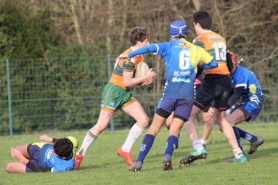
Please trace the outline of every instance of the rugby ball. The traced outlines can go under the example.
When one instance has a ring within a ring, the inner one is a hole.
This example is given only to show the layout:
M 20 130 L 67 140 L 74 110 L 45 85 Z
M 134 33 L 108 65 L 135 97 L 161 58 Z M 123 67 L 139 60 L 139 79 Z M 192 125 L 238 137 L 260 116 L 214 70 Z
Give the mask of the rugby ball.
M 135 74 L 135 78 L 142 77 L 146 75 L 147 75 L 148 71 L 149 71 L 149 67 L 147 63 L 145 62 L 139 62 L 136 69 Z M 143 82 L 141 85 L 145 85 Z

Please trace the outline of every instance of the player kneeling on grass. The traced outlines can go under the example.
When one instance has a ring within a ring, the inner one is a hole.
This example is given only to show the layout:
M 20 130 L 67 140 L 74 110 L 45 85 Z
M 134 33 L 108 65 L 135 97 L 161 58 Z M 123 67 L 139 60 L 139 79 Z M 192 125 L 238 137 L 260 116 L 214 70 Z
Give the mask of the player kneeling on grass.
M 129 167 L 129 171 L 140 171 L 142 167 L 144 159 L 152 147 L 155 138 L 167 118 L 174 112 L 173 119 L 169 131 L 169 136 L 166 143 L 166 149 L 163 161 L 163 170 L 172 170 L 172 162 L 171 157 L 178 143 L 178 134 L 183 125 L 188 119 L 193 105 L 194 97 L 194 83 L 196 76 L 197 68 L 198 64 L 207 69 L 217 67 L 217 62 L 210 54 L 200 47 L 194 45 L 184 39 L 187 33 L 187 28 L 185 23 L 180 20 L 173 21 L 170 26 L 170 35 L 171 41 L 167 42 L 164 42 L 143 47 L 122 57 L 132 58 L 137 55 L 149 53 L 158 54 L 164 58 L 166 65 L 166 76 L 165 89 L 162 97 L 157 106 L 157 109 L 151 125 L 144 138 L 141 146 L 139 155 L 135 163 Z
M 41 142 L 34 143 L 21 145 L 11 149 L 11 153 L 12 157 L 20 161 L 21 162 L 12 162 L 8 163 L 6 167 L 6 171 L 12 173 L 38 172 L 64 172 L 69 171 L 74 169 L 74 158 L 76 150 L 78 147 L 78 141 L 75 137 L 70 136 L 66 138 L 57 139 L 50 137 L 44 134 L 41 138 Z M 52 142 L 54 143 L 47 143 Z
M 231 73 L 231 77 L 232 83 L 234 87 L 234 91 L 233 95 L 229 98 L 228 102 L 228 106 L 231 107 L 241 98 L 241 104 L 237 106 L 232 110 L 230 114 L 227 114 L 225 118 L 230 124 L 233 128 L 238 144 L 243 152 L 242 143 L 240 139 L 241 138 L 248 140 L 251 144 L 250 150 L 249 150 L 248 154 L 253 154 L 256 150 L 264 141 L 261 137 L 255 136 L 235 126 L 244 121 L 250 122 L 250 120 L 254 121 L 257 117 L 261 111 L 262 107 L 263 97 L 262 93 L 261 88 L 257 79 L 253 72 L 248 69 L 238 65 L 238 61 L 234 53 L 228 51 L 230 55 L 227 60 L 232 60 L 233 66 Z M 233 158 L 229 158 L 226 162 L 233 162 Z

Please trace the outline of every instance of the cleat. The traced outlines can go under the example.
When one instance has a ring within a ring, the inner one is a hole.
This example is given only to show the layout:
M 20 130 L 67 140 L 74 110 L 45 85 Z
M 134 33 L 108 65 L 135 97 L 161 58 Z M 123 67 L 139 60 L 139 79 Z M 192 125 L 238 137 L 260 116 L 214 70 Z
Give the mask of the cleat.
M 141 171 L 142 167 L 142 162 L 138 161 L 136 162 L 128 168 L 128 171 L 138 172 Z
M 163 163 L 163 171 L 169 171 L 173 169 L 172 166 L 172 164 L 171 160 L 166 160 L 168 161 L 164 160 Z
M 188 156 L 184 158 L 180 161 L 181 164 L 186 165 L 190 164 L 196 160 L 201 159 L 206 159 L 207 155 L 207 152 L 205 148 L 204 148 L 200 150 L 194 150 L 191 155 Z
M 81 155 L 76 155 L 75 158 L 75 162 L 74 169 L 78 169 L 80 166 L 83 159 L 83 156 Z
M 132 152 L 125 152 L 121 149 L 123 148 L 122 147 L 118 148 L 117 153 L 117 154 L 123 158 L 128 165 L 130 165 L 130 166 L 134 164 L 134 162 L 131 155 L 132 155 Z
M 243 154 L 238 158 L 233 158 L 233 162 L 247 162 L 247 159 L 245 155 Z
M 257 137 L 257 141 L 249 144 L 252 145 L 250 147 L 250 151 L 249 149 L 248 154 L 252 154 L 256 151 L 258 147 L 264 143 L 264 139 L 260 137 Z
M 167 153 L 164 157 L 163 164 L 163 171 L 168 171 L 174 169 L 172 167 L 171 156 L 168 154 Z

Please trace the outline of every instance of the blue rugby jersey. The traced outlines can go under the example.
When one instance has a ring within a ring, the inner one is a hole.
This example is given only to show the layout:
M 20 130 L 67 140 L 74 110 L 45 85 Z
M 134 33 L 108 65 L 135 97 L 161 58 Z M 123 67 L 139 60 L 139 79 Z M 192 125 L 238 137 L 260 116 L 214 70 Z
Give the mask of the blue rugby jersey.
M 75 163 L 74 159 L 65 160 L 57 156 L 52 152 L 53 146 L 52 144 L 44 144 L 41 149 L 40 154 L 39 165 L 43 167 L 48 167 L 52 168 L 51 171 L 52 172 L 62 172 L 69 171 L 74 169 L 74 165 Z
M 233 75 L 231 75 L 231 77 L 232 83 L 235 88 L 239 87 L 243 87 L 245 88 L 243 92 L 241 97 L 242 103 L 252 102 L 251 103 L 252 105 L 255 109 L 255 107 L 259 109 L 262 107 L 262 91 L 258 81 L 256 77 L 253 72 L 248 69 L 238 65 Z

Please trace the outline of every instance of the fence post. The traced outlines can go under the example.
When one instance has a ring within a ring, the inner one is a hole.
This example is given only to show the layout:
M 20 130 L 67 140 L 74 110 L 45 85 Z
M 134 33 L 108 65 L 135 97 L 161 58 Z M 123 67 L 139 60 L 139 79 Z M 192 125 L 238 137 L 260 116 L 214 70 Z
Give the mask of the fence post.
M 107 57 L 108 72 L 108 80 L 109 82 L 111 75 L 110 77 L 111 71 L 111 67 L 110 54 L 108 54 Z M 114 126 L 113 115 L 110 120 L 111 133 L 114 134 Z
M 12 106 L 11 102 L 12 100 L 11 95 L 12 97 L 11 93 L 10 78 L 10 72 L 9 63 L 9 59 L 6 59 L 6 67 L 7 81 L 8 97 L 8 103 L 9 119 L 10 135 L 10 139 L 13 139 L 13 134 L 12 119 Z

